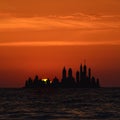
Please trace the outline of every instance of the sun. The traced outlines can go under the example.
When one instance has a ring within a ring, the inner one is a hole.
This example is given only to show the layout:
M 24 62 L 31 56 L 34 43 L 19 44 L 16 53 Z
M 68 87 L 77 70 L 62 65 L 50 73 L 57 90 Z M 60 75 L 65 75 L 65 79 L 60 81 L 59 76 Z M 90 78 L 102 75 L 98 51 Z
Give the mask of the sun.
M 45 78 L 43 79 L 41 80 L 46 83 L 48 79 L 47 78 Z

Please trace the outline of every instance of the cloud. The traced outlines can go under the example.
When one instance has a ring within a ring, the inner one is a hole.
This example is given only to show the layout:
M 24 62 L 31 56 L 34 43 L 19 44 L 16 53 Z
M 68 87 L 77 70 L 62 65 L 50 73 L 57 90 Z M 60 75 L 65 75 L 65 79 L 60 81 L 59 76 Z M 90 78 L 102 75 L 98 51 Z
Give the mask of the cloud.
M 29 30 L 27 29 L 34 30 L 60 30 L 58 29 L 67 30 L 65 29 L 74 30 L 97 30 L 114 29 L 120 29 L 120 16 L 118 15 L 109 16 L 103 15 L 91 15 L 80 13 L 76 13 L 71 15 L 61 16 L 51 15 L 43 17 L 38 17 L 40 16 L 34 17 L 17 17 L 19 18 L 9 15 L 11 14 L 2 14 L 1 12 L 0 17 L 1 18 L 5 18 L 0 20 L 0 30 L 14 30 L 24 29 Z
M 5 46 L 9 47 L 12 46 L 16 47 L 23 46 L 80 46 L 95 45 L 120 45 L 120 41 L 113 41 L 115 42 L 111 41 L 112 42 L 108 41 L 100 41 L 102 42 L 98 41 L 100 42 L 96 41 L 98 42 L 93 41 L 92 43 L 92 41 L 88 42 L 89 41 L 85 42 L 75 41 L 74 42 L 64 41 L 49 41 L 43 42 L 44 41 L 40 42 L 12 42 L 0 43 L 0 47 L 5 47 Z

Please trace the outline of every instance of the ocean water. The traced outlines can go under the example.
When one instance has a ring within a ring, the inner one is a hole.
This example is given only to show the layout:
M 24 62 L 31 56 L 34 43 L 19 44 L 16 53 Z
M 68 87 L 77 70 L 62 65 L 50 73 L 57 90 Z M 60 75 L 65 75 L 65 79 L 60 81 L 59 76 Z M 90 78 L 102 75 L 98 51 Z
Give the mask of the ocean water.
M 105 120 L 120 120 L 120 88 L 110 88 L 90 89 L 61 89 L 54 89 L 50 88 L 48 89 L 31 90 L 27 89 L 0 89 L 0 119 L 11 120 Z

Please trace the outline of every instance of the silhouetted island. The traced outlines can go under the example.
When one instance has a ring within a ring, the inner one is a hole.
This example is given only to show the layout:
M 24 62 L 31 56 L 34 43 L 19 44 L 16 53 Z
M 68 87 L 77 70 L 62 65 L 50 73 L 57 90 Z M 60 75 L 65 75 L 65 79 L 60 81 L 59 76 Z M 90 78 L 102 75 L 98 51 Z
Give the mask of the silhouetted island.
M 30 77 L 27 81 L 26 79 L 25 86 L 25 88 L 44 88 L 48 87 L 59 88 L 100 88 L 100 86 L 99 79 L 97 79 L 93 76 L 91 74 L 91 68 L 87 69 L 87 67 L 85 64 L 84 67 L 81 63 L 80 67 L 80 71 L 77 71 L 76 74 L 76 78 L 74 78 L 72 74 L 72 70 L 70 67 L 68 71 L 68 77 L 67 74 L 66 69 L 64 66 L 62 73 L 62 79 L 60 82 L 59 80 L 56 76 L 53 80 L 54 81 L 50 81 L 49 79 L 39 79 L 37 75 L 34 79 L 33 81 Z M 87 73 L 88 71 L 88 75 Z

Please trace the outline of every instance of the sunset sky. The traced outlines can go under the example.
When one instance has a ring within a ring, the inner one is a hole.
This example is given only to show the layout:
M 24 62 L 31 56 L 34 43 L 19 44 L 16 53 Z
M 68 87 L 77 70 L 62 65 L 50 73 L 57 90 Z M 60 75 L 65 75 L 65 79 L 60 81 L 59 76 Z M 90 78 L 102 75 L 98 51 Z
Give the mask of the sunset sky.
M 120 0 L 0 0 L 0 87 L 22 87 L 25 81 L 29 76 L 33 77 L 37 74 L 40 78 L 44 78 L 48 77 L 52 80 L 55 75 L 61 80 L 61 71 L 65 65 L 68 70 L 69 66 L 73 68 L 73 74 L 75 75 L 76 70 L 78 70 L 81 63 L 83 64 L 85 59 L 87 66 L 92 67 L 92 72 L 94 76 L 99 78 L 102 86 L 120 86 Z

